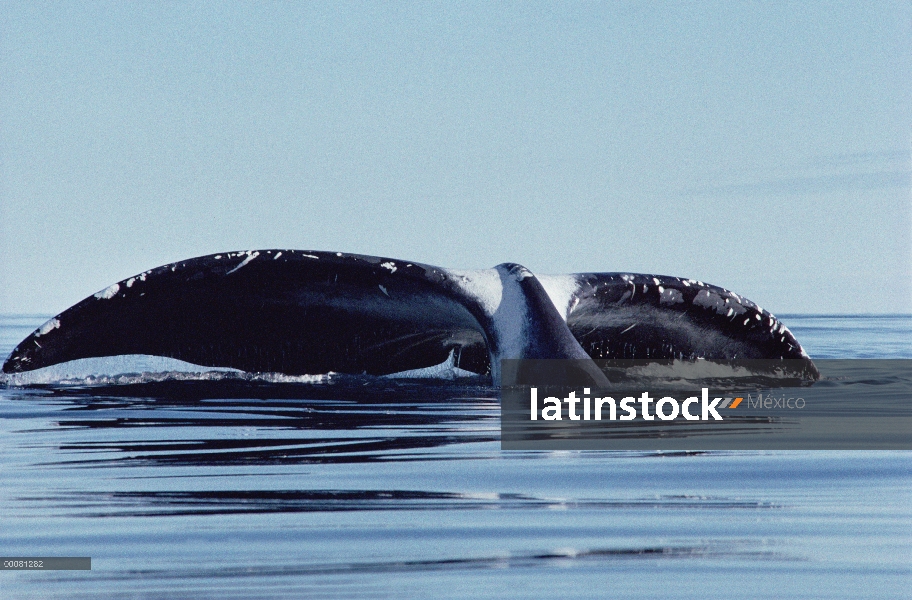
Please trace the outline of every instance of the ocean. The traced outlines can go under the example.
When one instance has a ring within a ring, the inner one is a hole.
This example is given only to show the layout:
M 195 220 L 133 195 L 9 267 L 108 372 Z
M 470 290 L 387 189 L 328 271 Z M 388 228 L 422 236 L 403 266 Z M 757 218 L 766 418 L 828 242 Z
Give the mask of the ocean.
M 310 380 L 90 380 L 33 386 L 0 385 L 0 556 L 91 557 L 91 571 L 0 571 L 1 598 L 565 598 L 912 598 L 912 453 L 899 451 L 503 451 L 500 447 L 500 409 L 497 391 L 479 381 L 440 381 L 329 377 Z M 813 358 L 912 358 L 912 316 L 781 316 Z M 0 356 L 4 357 L 48 316 L 0 315 Z

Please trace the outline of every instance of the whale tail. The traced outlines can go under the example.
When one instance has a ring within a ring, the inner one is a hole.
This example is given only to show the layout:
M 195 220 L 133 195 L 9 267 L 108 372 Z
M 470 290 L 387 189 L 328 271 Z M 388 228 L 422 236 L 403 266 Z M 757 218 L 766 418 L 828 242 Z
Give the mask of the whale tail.
M 3 373 L 20 373 L 76 359 L 140 354 L 172 358 L 204 366 L 296 375 L 334 372 L 381 375 L 429 367 L 453 358 L 456 367 L 491 377 L 499 384 L 502 359 L 679 358 L 801 358 L 808 366 L 807 373 L 816 378 L 816 369 L 789 331 L 773 317 L 746 300 L 719 288 L 676 278 L 620 274 L 588 274 L 539 278 L 520 265 L 506 264 L 484 271 L 456 271 L 393 259 L 337 253 L 285 250 L 263 250 L 211 255 L 159 267 L 114 284 L 57 315 L 21 342 L 3 364 Z M 586 371 L 596 386 L 607 382 L 594 365 Z

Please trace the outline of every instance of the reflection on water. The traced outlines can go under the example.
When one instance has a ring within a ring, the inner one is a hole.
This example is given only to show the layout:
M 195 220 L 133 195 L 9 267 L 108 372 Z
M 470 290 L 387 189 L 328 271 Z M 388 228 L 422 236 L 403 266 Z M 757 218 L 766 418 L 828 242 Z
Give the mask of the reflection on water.
M 5 555 L 92 556 L 92 572 L 0 572 L 0 596 L 14 598 L 91 598 L 452 597 L 695 597 L 909 597 L 912 501 L 909 455 L 904 452 L 506 452 L 499 448 L 500 405 L 494 390 L 476 384 L 350 380 L 307 384 L 236 381 L 164 381 L 135 385 L 0 388 L 0 545 Z M 819 338 L 831 349 L 863 337 L 862 353 L 877 345 L 858 331 L 884 329 L 890 352 L 912 354 L 890 341 L 912 332 L 910 318 L 893 318 L 893 325 L 853 318 L 837 322 L 840 331 L 802 335 L 800 317 L 787 322 L 802 342 Z M 6 352 L 44 318 L 0 320 L 0 352 Z M 818 317 L 808 318 L 809 328 L 822 328 Z
M 481 494 L 395 490 L 313 490 L 309 491 L 287 490 L 226 491 L 76 492 L 53 497 L 21 498 L 22 501 L 42 502 L 55 511 L 87 517 L 132 516 L 171 516 L 193 514 L 225 514 L 246 513 L 419 510 L 424 511 L 461 510 L 620 509 L 677 508 L 694 509 L 703 508 L 712 510 L 776 508 L 773 504 L 735 499 L 682 496 L 624 500 L 560 500 L 533 497 L 521 494 Z M 91 512 L 93 507 L 102 512 Z

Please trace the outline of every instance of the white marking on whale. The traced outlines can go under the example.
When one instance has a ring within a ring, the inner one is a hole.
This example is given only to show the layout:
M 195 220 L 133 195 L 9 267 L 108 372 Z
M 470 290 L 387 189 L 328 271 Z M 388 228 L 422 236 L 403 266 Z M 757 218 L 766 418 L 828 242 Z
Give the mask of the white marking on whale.
M 575 295 L 579 289 L 579 284 L 576 276 L 569 275 L 540 275 L 538 278 L 555 307 L 564 320 L 566 321 L 570 313 L 576 305 L 575 301 Z
M 100 299 L 110 299 L 114 297 L 120 289 L 120 284 L 116 283 L 100 291 L 94 295 L 95 298 Z
M 234 268 L 226 273 L 227 276 L 239 270 L 245 266 L 254 259 L 259 256 L 259 252 L 253 252 L 251 255 L 249 252 L 247 258 L 244 260 Z
M 52 318 L 43 324 L 35 333 L 35 338 L 44 335 L 55 329 L 60 327 L 60 322 L 57 318 Z

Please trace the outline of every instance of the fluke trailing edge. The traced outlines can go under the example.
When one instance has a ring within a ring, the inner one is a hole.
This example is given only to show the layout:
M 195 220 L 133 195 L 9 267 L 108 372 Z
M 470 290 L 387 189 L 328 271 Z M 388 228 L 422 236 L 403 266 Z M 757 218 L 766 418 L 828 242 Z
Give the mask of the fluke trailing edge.
M 198 365 L 294 375 L 332 372 L 381 375 L 439 365 L 452 355 L 457 367 L 499 380 L 501 358 L 732 359 L 797 359 L 805 378 L 816 379 L 818 371 L 788 329 L 772 315 L 738 294 L 693 280 L 662 276 L 616 273 L 590 273 L 539 277 L 518 264 L 503 264 L 489 270 L 459 271 L 393 259 L 338 253 L 286 250 L 261 250 L 210 255 L 159 267 L 108 287 L 51 319 L 17 346 L 2 367 L 5 374 L 28 371 L 76 359 L 139 354 L 175 358 Z

